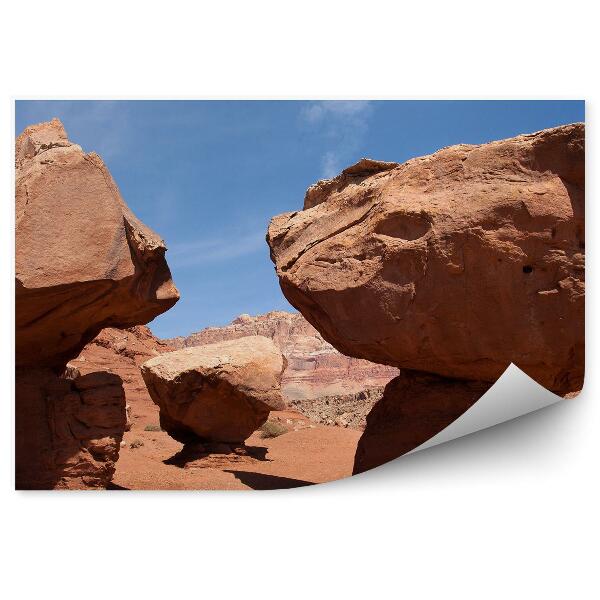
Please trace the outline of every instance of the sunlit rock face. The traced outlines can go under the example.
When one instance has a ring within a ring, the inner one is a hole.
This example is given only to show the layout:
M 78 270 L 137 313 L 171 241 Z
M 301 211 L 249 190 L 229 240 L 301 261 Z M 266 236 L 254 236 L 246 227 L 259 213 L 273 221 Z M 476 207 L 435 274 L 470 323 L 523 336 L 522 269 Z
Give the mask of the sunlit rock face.
M 142 364 L 141 372 L 152 400 L 160 407 L 160 425 L 175 439 L 183 443 L 200 441 L 242 443 L 265 422 L 271 410 L 282 410 L 285 406 L 281 394 L 281 377 L 286 365 L 285 359 L 272 340 L 262 336 L 250 336 L 242 338 L 189 348 L 159 355 Z
M 478 146 L 458 145 L 400 164 L 363 160 L 335 178 L 308 188 L 303 211 L 279 215 L 271 221 L 267 238 L 284 295 L 328 341 L 343 354 L 398 367 L 469 380 L 494 382 L 511 361 L 550 390 L 563 393 L 582 388 L 584 363 L 584 124 L 573 124 Z
M 69 141 L 61 122 L 56 120 L 29 127 L 16 139 L 16 356 L 17 367 L 32 364 L 61 370 L 68 360 L 77 356 L 83 347 L 105 327 L 127 327 L 146 323 L 173 306 L 179 297 L 164 256 L 166 248 L 161 238 L 137 219 L 124 202 L 108 170 L 98 155 L 84 153 L 81 147 Z

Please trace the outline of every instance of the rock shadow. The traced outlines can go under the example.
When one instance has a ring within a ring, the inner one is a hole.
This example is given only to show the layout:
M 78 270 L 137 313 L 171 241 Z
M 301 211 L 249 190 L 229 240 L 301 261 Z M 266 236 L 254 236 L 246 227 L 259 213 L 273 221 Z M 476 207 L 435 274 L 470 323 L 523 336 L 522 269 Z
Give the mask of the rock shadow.
M 240 482 L 256 490 L 265 490 L 288 489 L 306 486 L 315 485 L 315 482 L 311 482 L 302 480 L 253 472 L 246 471 L 224 470 L 224 472 L 233 474 Z
M 113 482 L 110 482 L 107 486 L 107 490 L 127 491 L 131 491 L 131 489 L 123 486 L 121 486 Z
M 218 458 L 227 460 L 228 456 L 233 461 L 248 458 L 260 461 L 271 461 L 266 456 L 269 448 L 264 447 L 217 443 L 189 442 L 191 443 L 184 444 L 183 448 L 168 459 L 163 460 L 163 464 L 176 466 L 183 469 L 191 463 L 208 458 Z

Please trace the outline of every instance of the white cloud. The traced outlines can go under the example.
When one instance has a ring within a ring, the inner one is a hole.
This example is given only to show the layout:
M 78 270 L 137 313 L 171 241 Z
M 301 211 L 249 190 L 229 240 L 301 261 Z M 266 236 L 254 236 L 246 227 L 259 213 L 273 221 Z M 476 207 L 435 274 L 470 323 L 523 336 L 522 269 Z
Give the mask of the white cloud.
M 338 174 L 343 168 L 359 158 L 356 154 L 360 147 L 368 130 L 368 122 L 373 110 L 372 101 L 320 101 L 307 103 L 302 107 L 301 118 L 305 125 L 320 135 L 323 141 L 324 150 L 321 159 L 321 178 L 331 178 Z
M 303 107 L 302 111 L 302 115 L 305 120 L 310 123 L 318 123 L 327 118 L 331 118 L 341 120 L 347 120 L 362 121 L 367 117 L 371 110 L 371 101 L 319 101 L 317 102 L 312 102 Z
M 321 164 L 322 166 L 322 176 L 327 179 L 335 177 L 342 169 L 340 161 L 340 157 L 333 151 L 327 151 L 322 158 Z
M 169 246 L 167 258 L 170 263 L 180 268 L 230 260 L 256 252 L 261 249 L 266 249 L 265 233 L 263 229 L 257 227 L 256 230 L 248 231 L 241 233 L 233 231 L 210 238 L 204 238 L 197 241 L 180 243 Z

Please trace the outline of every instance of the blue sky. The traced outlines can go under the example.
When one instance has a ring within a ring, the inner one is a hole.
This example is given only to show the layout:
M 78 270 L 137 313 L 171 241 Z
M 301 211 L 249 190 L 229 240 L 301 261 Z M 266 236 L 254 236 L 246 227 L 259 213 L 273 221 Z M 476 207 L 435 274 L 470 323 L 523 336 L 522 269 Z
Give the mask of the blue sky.
M 280 291 L 264 237 L 271 216 L 301 208 L 306 188 L 320 178 L 331 177 L 362 157 L 401 162 L 456 143 L 481 143 L 584 119 L 584 101 L 118 101 L 35 101 L 16 101 L 16 135 L 28 125 L 60 117 L 71 140 L 103 157 L 131 210 L 165 239 L 168 248 L 167 259 L 182 297 L 176 306 L 149 325 L 161 337 L 184 335 L 210 325 L 224 325 L 241 313 L 257 314 L 277 309 L 291 309 Z

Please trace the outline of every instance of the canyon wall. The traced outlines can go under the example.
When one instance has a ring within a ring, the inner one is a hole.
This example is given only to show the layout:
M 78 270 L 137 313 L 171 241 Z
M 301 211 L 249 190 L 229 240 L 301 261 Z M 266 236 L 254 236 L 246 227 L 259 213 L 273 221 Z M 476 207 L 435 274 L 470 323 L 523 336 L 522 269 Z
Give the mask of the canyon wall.
M 259 335 L 271 338 L 287 359 L 287 367 L 284 373 L 282 383 L 282 391 L 287 401 L 309 399 L 327 396 L 353 394 L 371 387 L 383 386 L 399 372 L 396 368 L 377 364 L 361 359 L 345 356 L 323 339 L 319 332 L 304 319 L 302 315 L 283 311 L 274 311 L 258 316 L 241 315 L 225 327 L 210 327 L 188 336 L 169 339 L 164 342 L 176 348 L 182 348 L 208 344 L 253 335 Z

